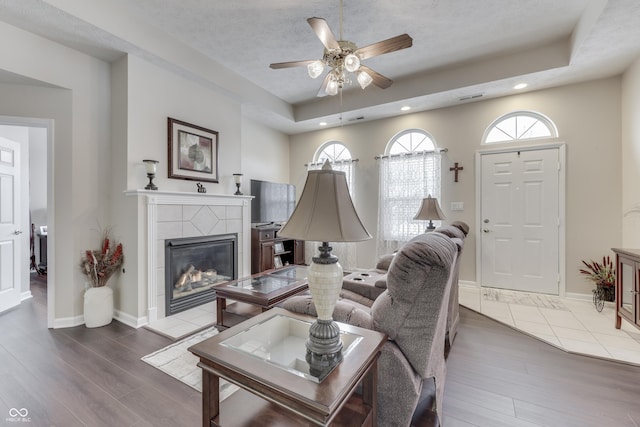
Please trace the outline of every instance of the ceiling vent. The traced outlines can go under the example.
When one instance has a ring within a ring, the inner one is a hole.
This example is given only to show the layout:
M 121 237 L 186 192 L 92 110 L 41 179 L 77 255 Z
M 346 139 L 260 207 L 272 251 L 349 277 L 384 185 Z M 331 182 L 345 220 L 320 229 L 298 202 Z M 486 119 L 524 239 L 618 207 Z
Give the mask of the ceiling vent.
M 363 116 L 359 116 L 357 117 L 356 117 L 348 119 L 349 122 L 358 121 L 360 120 L 364 120 L 365 117 Z
M 459 98 L 459 101 L 465 101 L 479 98 L 485 95 L 483 94 L 485 93 L 478 93 L 476 94 L 475 94 Z

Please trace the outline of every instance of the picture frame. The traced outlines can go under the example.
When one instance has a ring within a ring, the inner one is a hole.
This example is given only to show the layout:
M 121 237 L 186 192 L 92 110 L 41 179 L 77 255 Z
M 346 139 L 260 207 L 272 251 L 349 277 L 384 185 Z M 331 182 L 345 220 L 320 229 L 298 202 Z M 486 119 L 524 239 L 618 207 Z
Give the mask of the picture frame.
M 169 117 L 168 122 L 168 178 L 218 183 L 218 159 L 219 137 L 218 132 Z
M 282 268 L 283 266 L 283 264 L 280 256 L 275 256 L 274 259 L 274 268 Z
M 285 252 L 284 251 L 284 247 L 282 242 L 278 242 L 274 244 L 274 251 L 276 254 Z

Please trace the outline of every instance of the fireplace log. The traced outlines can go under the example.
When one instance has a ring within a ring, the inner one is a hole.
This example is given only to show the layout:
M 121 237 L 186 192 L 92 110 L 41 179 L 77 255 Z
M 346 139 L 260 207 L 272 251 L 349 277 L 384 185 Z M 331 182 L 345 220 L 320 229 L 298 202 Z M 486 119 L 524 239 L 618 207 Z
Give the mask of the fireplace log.
M 186 284 L 190 274 L 196 268 L 192 265 L 189 265 L 189 266 L 185 272 L 180 276 L 178 280 L 174 285 L 175 288 L 181 288 Z

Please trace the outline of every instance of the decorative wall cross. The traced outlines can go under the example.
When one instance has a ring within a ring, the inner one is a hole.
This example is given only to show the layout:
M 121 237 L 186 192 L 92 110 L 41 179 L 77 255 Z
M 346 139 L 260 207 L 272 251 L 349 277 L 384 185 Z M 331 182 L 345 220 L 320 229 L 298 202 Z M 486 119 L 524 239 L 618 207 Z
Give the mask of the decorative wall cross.
M 464 169 L 463 168 L 461 165 L 460 167 L 458 162 L 454 162 L 454 167 L 450 167 L 449 171 L 454 171 L 455 175 L 454 176 L 454 182 L 458 182 L 458 172 Z

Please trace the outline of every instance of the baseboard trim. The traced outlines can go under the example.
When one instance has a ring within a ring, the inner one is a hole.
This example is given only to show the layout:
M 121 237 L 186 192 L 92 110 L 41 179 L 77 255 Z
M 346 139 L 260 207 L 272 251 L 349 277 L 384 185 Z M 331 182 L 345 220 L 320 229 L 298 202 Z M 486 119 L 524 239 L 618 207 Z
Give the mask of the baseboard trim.
M 114 318 L 120 322 L 126 325 L 137 329 L 148 324 L 148 320 L 146 316 L 138 318 L 127 313 L 125 313 L 119 310 L 114 310 Z
M 32 298 L 33 296 L 30 290 L 29 291 L 23 292 L 22 291 L 21 296 L 20 298 L 21 302 L 26 300 Z
M 54 319 L 53 329 L 68 328 L 83 325 L 84 323 L 84 314 L 79 316 L 70 317 L 64 318 L 58 318 Z

